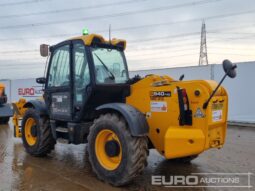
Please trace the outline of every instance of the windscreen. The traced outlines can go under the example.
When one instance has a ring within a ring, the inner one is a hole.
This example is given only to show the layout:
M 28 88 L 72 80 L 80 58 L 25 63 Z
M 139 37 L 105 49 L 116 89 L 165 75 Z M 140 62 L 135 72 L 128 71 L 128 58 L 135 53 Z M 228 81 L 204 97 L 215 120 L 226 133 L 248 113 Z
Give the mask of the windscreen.
M 95 69 L 96 83 L 101 84 L 106 84 L 125 83 L 128 79 L 128 73 L 124 57 L 124 55 L 123 51 L 118 50 L 114 49 L 110 49 L 97 47 L 95 48 L 91 48 L 92 52 L 93 59 L 95 67 Z

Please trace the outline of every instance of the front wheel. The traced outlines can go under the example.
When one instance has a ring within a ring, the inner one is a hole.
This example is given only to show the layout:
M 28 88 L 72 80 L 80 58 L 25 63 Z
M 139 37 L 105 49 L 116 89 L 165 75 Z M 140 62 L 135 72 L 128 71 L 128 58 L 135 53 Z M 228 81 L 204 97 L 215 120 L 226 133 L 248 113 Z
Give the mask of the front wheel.
M 141 173 L 144 168 L 146 164 L 148 151 L 147 142 L 147 137 L 133 137 L 130 132 L 124 119 L 116 114 L 105 114 L 96 119 L 93 125 L 91 126 L 90 131 L 88 138 L 88 149 L 89 159 L 94 172 L 97 174 L 98 178 L 102 180 L 115 186 L 119 186 L 124 185 L 128 183 L 134 179 L 137 175 Z
M 54 148 L 55 143 L 56 143 L 52 135 L 51 128 L 49 123 L 49 119 L 45 116 L 40 116 L 39 112 L 36 110 L 31 108 L 27 110 L 23 118 L 22 123 L 22 131 L 21 129 L 22 135 L 23 145 L 28 153 L 35 156 L 44 156 L 51 152 Z

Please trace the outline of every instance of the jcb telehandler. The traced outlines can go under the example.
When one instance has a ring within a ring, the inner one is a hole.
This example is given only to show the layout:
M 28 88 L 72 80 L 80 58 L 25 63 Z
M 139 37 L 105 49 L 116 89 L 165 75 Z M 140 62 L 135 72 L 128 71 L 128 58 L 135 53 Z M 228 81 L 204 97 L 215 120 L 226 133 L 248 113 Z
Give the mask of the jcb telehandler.
M 26 151 L 35 156 L 43 156 L 47 154 L 53 149 L 56 142 L 76 144 L 87 143 L 89 158 L 93 170 L 101 180 L 116 186 L 127 184 L 143 170 L 146 165 L 146 160 L 149 153 L 148 149 L 154 148 L 167 159 L 177 159 L 185 161 L 190 161 L 204 151 L 211 148 L 220 148 L 224 145 L 227 125 L 228 99 L 226 90 L 220 85 L 227 75 L 233 78 L 236 74 L 235 70 L 236 66 L 226 59 L 223 64 L 226 73 L 219 85 L 214 81 L 205 80 L 185 81 L 175 80 L 168 76 L 148 75 L 143 78 L 138 77 L 130 78 L 124 51 L 126 47 L 126 41 L 114 39 L 107 41 L 102 36 L 95 34 L 86 34 L 82 36 L 70 39 L 53 46 L 41 45 L 41 56 L 49 56 L 49 60 L 46 77 L 36 79 L 37 83 L 44 84 L 44 100 L 29 101 L 21 103 L 22 109 L 26 110 L 22 120 L 22 124 L 20 128 L 16 125 L 16 135 L 21 135 Z
M 7 103 L 7 96 L 5 92 L 5 85 L 1 83 L 0 84 L 0 124 L 7 124 L 9 122 L 9 118 L 12 117 L 13 113 L 12 109 L 11 108 Z

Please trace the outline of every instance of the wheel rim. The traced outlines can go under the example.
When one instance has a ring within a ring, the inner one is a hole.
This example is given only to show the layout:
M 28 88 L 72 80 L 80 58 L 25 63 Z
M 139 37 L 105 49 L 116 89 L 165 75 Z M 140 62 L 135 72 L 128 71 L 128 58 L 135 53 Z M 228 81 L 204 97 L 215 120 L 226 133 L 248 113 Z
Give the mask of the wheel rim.
M 107 129 L 100 131 L 96 138 L 95 147 L 96 155 L 98 160 L 102 167 L 103 167 L 108 170 L 113 170 L 117 169 L 121 162 L 122 158 L 122 149 L 118 136 L 112 131 Z M 116 141 L 117 145 L 118 143 L 119 148 L 117 156 L 112 156 L 114 157 L 109 156 L 106 151 L 106 143 L 111 141 Z
M 37 127 L 36 126 L 36 122 L 35 119 L 31 118 L 29 118 L 26 120 L 25 127 L 25 137 L 28 144 L 28 145 L 32 146 L 35 145 L 35 144 L 37 140 L 37 136 L 32 133 L 33 128 Z

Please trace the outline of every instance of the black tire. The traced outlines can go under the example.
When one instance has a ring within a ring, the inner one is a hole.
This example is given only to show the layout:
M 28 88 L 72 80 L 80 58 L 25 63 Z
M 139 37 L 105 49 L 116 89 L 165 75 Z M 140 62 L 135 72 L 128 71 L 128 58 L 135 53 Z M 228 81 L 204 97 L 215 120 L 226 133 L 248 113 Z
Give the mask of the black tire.
M 8 124 L 9 120 L 9 117 L 4 117 L 0 118 L 0 124 Z
M 51 128 L 49 122 L 49 120 L 47 116 L 40 116 L 39 112 L 34 109 L 30 108 L 26 111 L 26 112 L 23 118 L 22 123 L 22 130 L 21 128 L 23 144 L 26 150 L 26 152 L 34 156 L 44 156 L 51 152 L 51 150 L 53 150 L 56 143 L 55 139 L 53 138 Z M 35 144 L 33 145 L 29 145 L 26 139 L 25 133 L 25 128 L 26 122 L 28 118 L 32 118 L 34 119 L 36 123 L 37 139 Z
M 94 124 L 91 126 L 90 131 L 88 138 L 88 146 L 89 160 L 91 164 L 93 170 L 96 174 L 99 179 L 115 186 L 120 186 L 125 185 L 129 183 L 137 176 L 142 172 L 145 167 L 147 163 L 148 149 L 147 137 L 134 137 L 132 136 L 124 119 L 116 114 L 104 114 L 94 121 Z M 119 165 L 116 169 L 112 170 L 108 170 L 101 165 L 97 158 L 95 148 L 95 141 L 98 134 L 103 130 L 110 130 L 114 132 L 118 136 L 121 146 L 122 152 L 122 156 L 121 161 Z
M 198 155 L 194 155 L 190 156 L 184 157 L 172 159 L 169 160 L 177 163 L 190 163 L 190 162 L 198 157 Z

